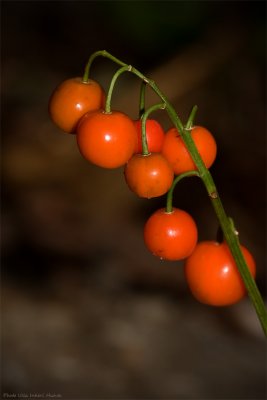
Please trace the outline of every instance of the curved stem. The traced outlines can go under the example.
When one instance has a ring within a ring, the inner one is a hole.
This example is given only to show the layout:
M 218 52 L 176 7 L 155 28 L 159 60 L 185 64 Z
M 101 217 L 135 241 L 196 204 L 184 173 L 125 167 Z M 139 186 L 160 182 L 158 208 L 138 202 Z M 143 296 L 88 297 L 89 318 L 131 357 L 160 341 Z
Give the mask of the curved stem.
M 189 152 L 201 179 L 205 186 L 220 224 L 226 241 L 234 258 L 243 281 L 253 305 L 257 314 L 263 330 L 267 337 L 267 314 L 265 306 L 255 281 L 252 277 L 248 268 L 240 247 L 238 236 L 230 221 L 226 214 L 219 196 L 213 179 L 209 171 L 206 167 L 196 147 L 189 130 L 191 122 L 189 118 L 185 127 L 183 125 L 174 108 L 153 80 L 149 79 L 139 71 L 133 67 L 131 67 L 130 71 L 149 85 L 159 97 L 166 106 L 166 110 L 171 120 L 178 131 L 186 147 Z M 84 79 L 88 79 L 90 67 L 94 59 L 98 56 L 106 57 L 118 64 L 127 68 L 127 65 L 113 56 L 109 53 L 105 51 L 100 51 L 93 54 L 90 58 L 84 75 Z
M 112 80 L 111 81 L 107 96 L 106 101 L 105 109 L 105 113 L 110 113 L 111 111 L 111 99 L 114 87 L 117 80 L 120 75 L 126 71 L 131 71 L 131 66 L 126 65 L 117 70 L 117 71 L 113 76 Z
M 145 113 L 142 116 L 141 120 L 142 138 L 142 153 L 143 155 L 147 155 L 149 154 L 147 142 L 146 131 L 146 122 L 149 115 L 153 112 L 160 109 L 165 109 L 165 103 L 160 103 L 155 105 L 154 105 L 147 109 Z
M 113 61 L 117 64 L 123 66 L 124 66 L 127 64 L 125 63 L 113 56 L 105 50 L 101 50 L 95 52 L 90 56 L 85 68 L 83 76 L 83 82 L 86 83 L 88 82 L 90 73 L 91 66 L 94 60 L 99 56 L 106 57 Z
M 181 174 L 177 176 L 176 177 L 173 182 L 171 187 L 168 192 L 167 196 L 166 205 L 166 211 L 167 213 L 171 213 L 172 212 L 172 208 L 173 192 L 175 188 L 177 183 L 183 179 L 183 178 L 193 176 L 198 176 L 199 178 L 199 174 L 198 171 L 194 170 L 193 170 Z

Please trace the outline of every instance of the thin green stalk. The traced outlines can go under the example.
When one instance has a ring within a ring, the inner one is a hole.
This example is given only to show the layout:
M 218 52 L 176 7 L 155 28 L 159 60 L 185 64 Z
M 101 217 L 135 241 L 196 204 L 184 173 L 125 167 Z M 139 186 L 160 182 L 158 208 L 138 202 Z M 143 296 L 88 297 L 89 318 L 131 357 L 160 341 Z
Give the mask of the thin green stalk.
M 201 179 L 205 186 L 223 232 L 225 239 L 236 262 L 239 271 L 249 296 L 257 314 L 263 330 L 267 337 L 267 312 L 262 298 L 255 282 L 250 273 L 240 247 L 238 236 L 229 219 L 226 214 L 219 196 L 213 179 L 209 171 L 206 167 L 200 155 L 190 134 L 191 124 L 189 119 L 185 127 L 183 125 L 174 108 L 153 80 L 149 79 L 139 71 L 133 67 L 127 65 L 104 50 L 94 53 L 89 60 L 84 75 L 84 80 L 88 79 L 90 67 L 94 59 L 98 56 L 102 56 L 107 58 L 124 67 L 141 79 L 150 86 L 166 106 L 166 110 L 171 120 L 178 131 L 186 147 L 189 152 Z M 195 114 L 196 108 L 192 110 Z
M 172 185 L 167 194 L 166 205 L 166 211 L 167 213 L 171 213 L 172 211 L 173 193 L 177 183 L 181 181 L 183 178 L 193 176 L 198 176 L 199 178 L 199 172 L 195 170 L 193 170 L 181 174 L 175 177 L 174 181 L 173 181 Z
M 108 58 L 117 64 L 122 66 L 126 66 L 126 64 L 115 57 L 113 56 L 105 50 L 102 50 L 94 52 L 91 56 L 90 56 L 85 68 L 83 76 L 83 82 L 86 83 L 88 82 L 90 73 L 91 66 L 93 62 L 96 58 L 100 56 Z
M 146 82 L 142 80 L 141 85 L 140 91 L 139 108 L 139 119 L 141 119 L 145 111 L 145 92 L 147 83 Z
M 121 74 L 127 71 L 131 71 L 131 66 L 125 65 L 116 71 L 116 73 L 114 74 L 110 84 L 106 100 L 105 111 L 105 113 L 110 113 L 111 111 L 111 99 L 114 87 L 117 80 Z
M 188 120 L 184 129 L 186 130 L 190 130 L 192 129 L 194 120 L 198 107 L 195 105 L 192 109 L 190 114 Z
M 148 118 L 151 113 L 160 109 L 165 109 L 165 103 L 160 103 L 155 105 L 154 105 L 147 109 L 145 113 L 143 115 L 141 119 L 142 138 L 142 153 L 143 155 L 147 155 L 149 154 L 147 142 L 146 131 L 146 122 Z

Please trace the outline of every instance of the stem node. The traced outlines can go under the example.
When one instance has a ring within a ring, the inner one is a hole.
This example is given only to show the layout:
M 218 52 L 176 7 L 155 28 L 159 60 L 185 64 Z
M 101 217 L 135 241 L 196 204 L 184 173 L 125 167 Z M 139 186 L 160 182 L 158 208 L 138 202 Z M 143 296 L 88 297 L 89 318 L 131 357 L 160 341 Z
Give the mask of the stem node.
M 185 126 L 184 125 L 183 130 L 188 132 L 192 131 L 193 126 L 192 128 L 192 126 L 189 127 Z
M 215 190 L 214 192 L 212 192 L 208 195 L 213 199 L 217 199 L 218 198 L 218 194 Z
M 239 233 L 236 228 L 233 220 L 230 216 L 229 218 L 229 221 L 231 229 L 235 236 L 238 236 L 239 234 Z

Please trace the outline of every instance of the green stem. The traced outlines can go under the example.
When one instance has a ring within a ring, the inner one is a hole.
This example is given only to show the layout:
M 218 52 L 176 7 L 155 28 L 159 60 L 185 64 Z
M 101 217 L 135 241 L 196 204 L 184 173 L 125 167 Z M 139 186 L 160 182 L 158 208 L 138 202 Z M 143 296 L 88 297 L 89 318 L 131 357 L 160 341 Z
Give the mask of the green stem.
M 110 84 L 106 100 L 105 111 L 105 113 L 110 113 L 111 111 L 111 99 L 114 87 L 116 82 L 120 75 L 126 71 L 131 71 L 131 66 L 126 65 L 124 66 L 117 70 L 118 71 L 114 74 Z
M 234 258 L 239 271 L 249 296 L 257 314 L 263 330 L 267 337 L 267 315 L 265 305 L 255 281 L 252 276 L 248 268 L 242 252 L 240 246 L 238 234 L 231 220 L 227 217 L 223 207 L 222 203 L 216 190 L 212 191 L 214 192 L 209 193 L 212 203 L 214 209 L 218 219 L 226 241 Z M 211 176 L 207 175 L 206 179 L 212 180 Z M 207 187 L 207 183 L 205 186 Z
M 189 130 L 191 130 L 193 125 L 194 120 L 198 107 L 195 105 L 192 109 L 192 110 L 189 116 L 188 120 L 184 129 Z
M 125 67 L 138 77 L 149 85 L 159 97 L 166 106 L 166 110 L 171 120 L 178 131 L 190 155 L 205 186 L 220 224 L 226 241 L 234 258 L 243 281 L 249 296 L 257 314 L 263 330 L 267 337 L 267 312 L 263 300 L 255 282 L 250 273 L 240 247 L 239 240 L 235 230 L 229 220 L 226 214 L 219 196 L 213 179 L 209 171 L 206 167 L 200 155 L 190 134 L 191 124 L 190 118 L 185 127 L 183 125 L 174 108 L 153 80 L 149 79 L 134 67 L 130 67 L 104 50 L 94 53 L 89 59 L 84 76 L 84 80 L 88 79 L 90 68 L 93 60 L 98 56 L 106 57 L 118 64 Z M 195 112 L 193 109 L 191 114 Z
M 181 181 L 183 178 L 193 176 L 199 176 L 199 175 L 198 171 L 194 170 L 193 170 L 181 174 L 177 176 L 176 177 L 173 182 L 172 185 L 167 194 L 166 205 L 166 211 L 167 213 L 171 213 L 172 212 L 172 208 L 173 192 L 175 188 L 177 183 Z
M 141 84 L 140 92 L 139 109 L 139 119 L 141 119 L 143 114 L 144 114 L 145 110 L 145 92 L 147 83 L 144 81 L 142 81 Z
M 85 68 L 83 78 L 83 82 L 86 83 L 88 82 L 90 73 L 91 66 L 93 62 L 96 58 L 100 56 L 109 58 L 111 60 L 117 64 L 122 66 L 126 66 L 126 64 L 115 57 L 113 56 L 105 50 L 101 50 L 95 52 L 90 56 Z
M 146 131 L 146 122 L 148 118 L 151 113 L 160 109 L 165 109 L 165 103 L 160 103 L 155 105 L 154 105 L 147 109 L 145 113 L 142 116 L 141 120 L 142 138 L 142 153 L 143 155 L 147 155 L 149 154 L 147 142 Z

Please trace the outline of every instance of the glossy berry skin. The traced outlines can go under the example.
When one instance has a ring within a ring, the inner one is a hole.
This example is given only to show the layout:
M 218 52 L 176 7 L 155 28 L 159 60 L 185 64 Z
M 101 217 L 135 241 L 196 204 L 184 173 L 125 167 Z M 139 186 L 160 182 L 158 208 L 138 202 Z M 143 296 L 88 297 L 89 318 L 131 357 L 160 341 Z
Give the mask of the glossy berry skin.
M 199 301 L 206 304 L 214 306 L 225 306 L 233 304 L 242 299 L 246 294 L 246 290 L 238 269 L 228 246 L 225 242 L 221 243 L 210 241 L 205 241 L 197 244 L 196 248 L 189 258 L 185 261 L 185 276 L 189 287 L 194 297 Z M 251 273 L 254 278 L 256 273 L 256 265 L 252 255 L 244 246 L 241 246 L 241 250 Z
M 196 170 L 197 169 L 183 141 L 176 128 L 172 128 L 166 132 L 162 149 L 163 154 L 171 164 L 176 175 L 192 170 Z M 203 160 L 207 168 L 210 168 L 214 161 L 216 157 L 217 151 L 217 146 L 214 138 L 210 132 L 206 129 L 199 126 L 192 127 L 191 136 L 197 148 L 199 153 Z
M 112 113 L 106 113 L 102 110 L 92 112 L 87 113 L 81 120 L 77 128 L 77 142 L 79 150 L 85 159 L 98 166 L 105 168 L 117 168 L 122 166 L 132 157 L 136 144 L 136 131 L 132 120 L 125 114 L 114 110 Z
M 135 154 L 126 164 L 124 172 L 126 181 L 131 190 L 140 197 L 145 198 L 151 198 L 160 196 L 166 193 L 170 188 L 172 184 L 174 175 L 171 167 L 167 160 L 159 153 L 151 153 L 147 155 Z
M 146 122 L 146 135 L 148 150 L 150 152 L 160 152 L 162 148 L 163 144 L 164 136 L 165 134 L 163 129 L 159 123 L 155 120 L 151 119 L 147 119 Z M 143 121 L 139 120 L 134 121 L 134 122 L 137 132 L 137 140 L 138 138 L 137 145 L 135 151 L 135 153 L 142 153 L 142 122 Z
M 67 133 L 74 133 L 79 120 L 86 112 L 103 108 L 105 100 L 105 94 L 103 89 L 97 82 L 90 80 L 86 83 L 83 82 L 81 76 L 63 81 L 55 90 L 50 97 L 49 106 L 49 113 L 52 120 L 60 129 Z
M 172 261 L 177 260 L 181 260 L 189 256 L 193 251 L 197 243 L 198 233 L 196 224 L 192 217 L 187 212 L 173 207 L 172 212 L 167 213 L 165 208 L 160 209 L 153 213 L 147 221 L 144 228 L 144 242 L 149 251 L 154 255 L 163 259 Z

